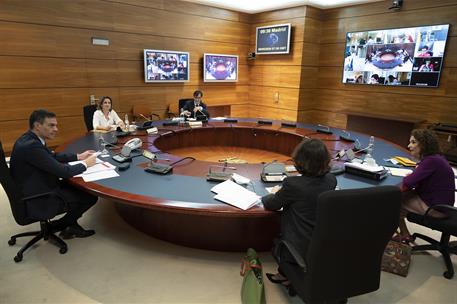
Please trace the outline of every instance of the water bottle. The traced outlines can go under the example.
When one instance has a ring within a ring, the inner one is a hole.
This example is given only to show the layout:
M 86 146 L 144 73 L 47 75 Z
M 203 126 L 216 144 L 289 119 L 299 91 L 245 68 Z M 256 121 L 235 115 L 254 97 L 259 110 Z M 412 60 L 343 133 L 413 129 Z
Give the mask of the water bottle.
M 376 163 L 373 157 L 374 145 L 374 136 L 370 136 L 368 148 L 367 146 L 367 153 L 365 157 L 365 162 L 369 165 L 376 165 Z
M 125 120 L 124 121 L 126 130 L 128 131 L 129 129 L 129 125 L 128 114 L 125 114 Z

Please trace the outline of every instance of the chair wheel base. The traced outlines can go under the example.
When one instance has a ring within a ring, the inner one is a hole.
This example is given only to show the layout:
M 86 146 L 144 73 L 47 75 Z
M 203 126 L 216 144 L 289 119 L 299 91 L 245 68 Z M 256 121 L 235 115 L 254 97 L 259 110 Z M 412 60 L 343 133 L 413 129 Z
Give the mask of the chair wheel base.
M 14 261 L 17 263 L 21 261 L 22 261 L 23 257 L 23 256 L 19 254 L 14 257 Z
M 447 279 L 452 279 L 454 275 L 454 272 L 449 271 L 445 271 L 443 274 L 443 276 Z
M 60 247 L 59 253 L 61 254 L 65 254 L 68 250 L 68 248 L 66 247 L 62 247 L 61 249 Z
M 13 238 L 9 240 L 8 243 L 11 247 L 12 246 L 16 244 L 16 239 L 13 239 Z

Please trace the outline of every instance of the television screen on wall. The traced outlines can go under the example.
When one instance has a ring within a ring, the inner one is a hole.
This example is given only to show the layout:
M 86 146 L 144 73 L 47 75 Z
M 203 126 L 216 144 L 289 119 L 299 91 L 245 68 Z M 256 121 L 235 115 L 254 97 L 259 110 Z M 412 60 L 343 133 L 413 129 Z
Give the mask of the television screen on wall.
M 227 82 L 236 82 L 238 79 L 238 55 L 207 54 L 206 52 L 204 55 L 203 73 L 205 82 L 218 82 L 222 81 Z
M 290 44 L 291 24 L 278 24 L 276 25 L 271 25 L 259 27 L 256 28 L 256 54 L 288 54 L 290 50 Z
M 347 32 L 344 59 L 343 83 L 381 85 L 427 87 L 438 87 L 440 75 L 442 69 L 446 42 L 449 30 L 449 24 L 367 31 L 361 32 Z
M 188 52 L 144 49 L 144 64 L 145 82 L 184 82 L 189 81 L 189 70 L 190 58 Z

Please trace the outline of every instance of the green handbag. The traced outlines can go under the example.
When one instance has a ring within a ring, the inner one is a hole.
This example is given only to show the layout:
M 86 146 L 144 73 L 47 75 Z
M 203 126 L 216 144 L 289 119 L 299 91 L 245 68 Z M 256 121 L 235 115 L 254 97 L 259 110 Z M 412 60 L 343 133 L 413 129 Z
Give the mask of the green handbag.
M 240 275 L 243 276 L 243 281 L 241 291 L 241 299 L 243 304 L 265 304 L 265 296 L 261 262 L 260 261 L 255 250 L 251 248 L 248 248 L 246 256 L 242 260 Z

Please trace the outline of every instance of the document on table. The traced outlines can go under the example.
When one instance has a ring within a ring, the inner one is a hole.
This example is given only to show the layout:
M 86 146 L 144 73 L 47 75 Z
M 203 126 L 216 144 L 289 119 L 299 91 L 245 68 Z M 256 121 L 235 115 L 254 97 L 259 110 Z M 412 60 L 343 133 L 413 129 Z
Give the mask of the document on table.
M 84 175 L 89 175 L 98 172 L 102 171 L 115 170 L 116 168 L 116 167 L 108 162 L 101 162 L 103 163 L 98 163 L 93 166 L 87 168 L 84 172 L 80 174 L 75 176 L 76 177 L 81 177 Z
M 255 193 L 241 186 L 230 180 L 227 180 L 213 187 L 211 191 L 216 193 L 214 198 L 243 210 L 247 210 L 255 205 L 259 202 L 261 197 Z
M 414 171 L 410 169 L 397 168 L 389 167 L 388 168 L 388 169 L 393 177 L 394 176 L 404 177 L 412 173 Z
M 105 162 L 97 158 L 95 165 L 88 168 L 84 172 L 74 177 L 82 177 L 85 182 L 90 182 L 103 179 L 115 177 L 120 176 L 115 170 L 117 167 L 108 162 Z M 67 163 L 73 165 L 84 162 L 82 161 L 76 161 L 72 162 Z
M 85 175 L 83 173 L 82 177 L 85 182 L 90 182 L 98 180 L 110 178 L 119 176 L 119 174 L 114 170 L 103 170 L 105 171 L 101 171 Z

